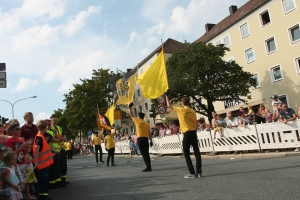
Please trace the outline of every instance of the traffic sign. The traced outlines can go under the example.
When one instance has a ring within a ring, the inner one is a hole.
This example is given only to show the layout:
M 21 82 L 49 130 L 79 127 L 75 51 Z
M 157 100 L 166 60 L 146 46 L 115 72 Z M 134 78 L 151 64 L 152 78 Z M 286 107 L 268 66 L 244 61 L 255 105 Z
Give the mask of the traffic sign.
M 6 64 L 4 63 L 0 63 L 0 71 L 6 71 Z
M 6 80 L 0 80 L 0 88 L 6 88 L 7 87 Z
M 158 103 L 162 105 L 163 104 L 165 103 L 165 97 L 163 95 L 157 98 Z
M 4 79 L 5 81 L 6 77 L 6 72 L 0 72 L 0 79 Z
M 159 106 L 158 108 L 158 112 L 161 114 L 165 114 L 166 112 L 166 107 L 164 106 Z

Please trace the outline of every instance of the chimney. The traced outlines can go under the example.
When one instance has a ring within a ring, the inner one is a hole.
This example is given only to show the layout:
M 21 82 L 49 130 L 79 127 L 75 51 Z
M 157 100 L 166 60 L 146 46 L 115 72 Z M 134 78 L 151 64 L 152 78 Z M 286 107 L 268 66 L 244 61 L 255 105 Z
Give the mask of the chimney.
M 233 15 L 237 10 L 237 6 L 232 5 L 229 7 L 230 15 Z
M 131 71 L 133 69 L 127 69 L 127 73 Z
M 213 27 L 214 26 L 216 25 L 214 24 L 207 23 L 207 24 L 205 25 L 206 33 L 210 31 Z

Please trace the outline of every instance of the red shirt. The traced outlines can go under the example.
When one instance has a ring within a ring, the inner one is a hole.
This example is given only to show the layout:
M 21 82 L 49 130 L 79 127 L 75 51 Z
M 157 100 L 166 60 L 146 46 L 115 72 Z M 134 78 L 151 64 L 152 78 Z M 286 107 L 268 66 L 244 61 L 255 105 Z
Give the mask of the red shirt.
M 21 130 L 20 137 L 23 137 L 25 141 L 26 141 L 32 138 L 32 139 L 36 139 L 35 138 L 38 132 L 38 130 L 36 126 L 37 125 L 32 124 L 32 126 L 31 127 L 25 124 L 21 127 Z
M 6 143 L 6 146 L 10 148 L 14 151 L 18 149 L 20 147 L 21 147 L 24 142 L 22 139 L 16 138 L 18 139 L 14 138 L 9 138 Z M 17 156 L 17 164 L 25 164 L 24 154 L 23 151 L 20 151 Z

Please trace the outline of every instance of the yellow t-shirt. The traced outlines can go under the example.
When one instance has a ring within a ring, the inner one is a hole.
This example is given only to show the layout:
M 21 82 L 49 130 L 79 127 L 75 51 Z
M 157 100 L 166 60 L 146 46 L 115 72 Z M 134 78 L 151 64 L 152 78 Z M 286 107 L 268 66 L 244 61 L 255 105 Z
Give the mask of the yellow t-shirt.
M 111 135 L 106 135 L 106 136 L 104 140 L 104 141 L 106 144 L 106 148 L 109 149 L 110 149 L 115 147 L 114 134 L 109 134 Z
M 138 139 L 140 137 L 149 137 L 150 130 L 150 126 L 144 119 L 140 119 L 135 117 L 133 119 L 134 124 L 135 123 L 137 135 Z
M 67 150 L 72 150 L 72 144 L 69 142 L 65 142 L 64 144 Z
M 196 130 L 197 128 L 196 116 L 196 112 L 189 107 L 185 106 L 186 107 L 181 107 L 173 106 L 174 111 L 177 113 L 180 125 L 180 127 L 182 134 L 188 131 Z
M 102 134 L 97 135 L 99 136 L 94 136 L 92 140 L 95 146 L 96 145 L 101 145 L 102 135 Z

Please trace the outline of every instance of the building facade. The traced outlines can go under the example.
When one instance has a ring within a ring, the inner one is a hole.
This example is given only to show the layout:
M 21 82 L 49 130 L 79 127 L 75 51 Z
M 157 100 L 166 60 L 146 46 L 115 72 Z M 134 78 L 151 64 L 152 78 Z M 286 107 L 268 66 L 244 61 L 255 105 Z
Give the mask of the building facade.
M 248 105 L 256 106 L 263 103 L 271 109 L 271 96 L 275 94 L 278 95 L 280 100 L 288 104 L 288 106 L 296 110 L 300 105 L 299 95 L 300 91 L 300 31 L 299 27 L 300 23 L 300 0 L 251 0 L 239 8 L 232 6 L 229 7 L 230 15 L 218 23 L 205 25 L 206 33 L 194 42 L 200 42 L 211 43 L 215 45 L 222 44 L 231 49 L 226 54 L 223 59 L 229 62 L 234 60 L 237 63 L 245 70 L 254 74 L 253 78 L 257 80 L 257 84 L 255 88 L 250 89 L 252 99 L 248 101 Z M 239 102 L 217 102 L 214 104 L 216 112 L 222 115 L 228 111 L 238 110 L 240 106 L 247 107 Z

